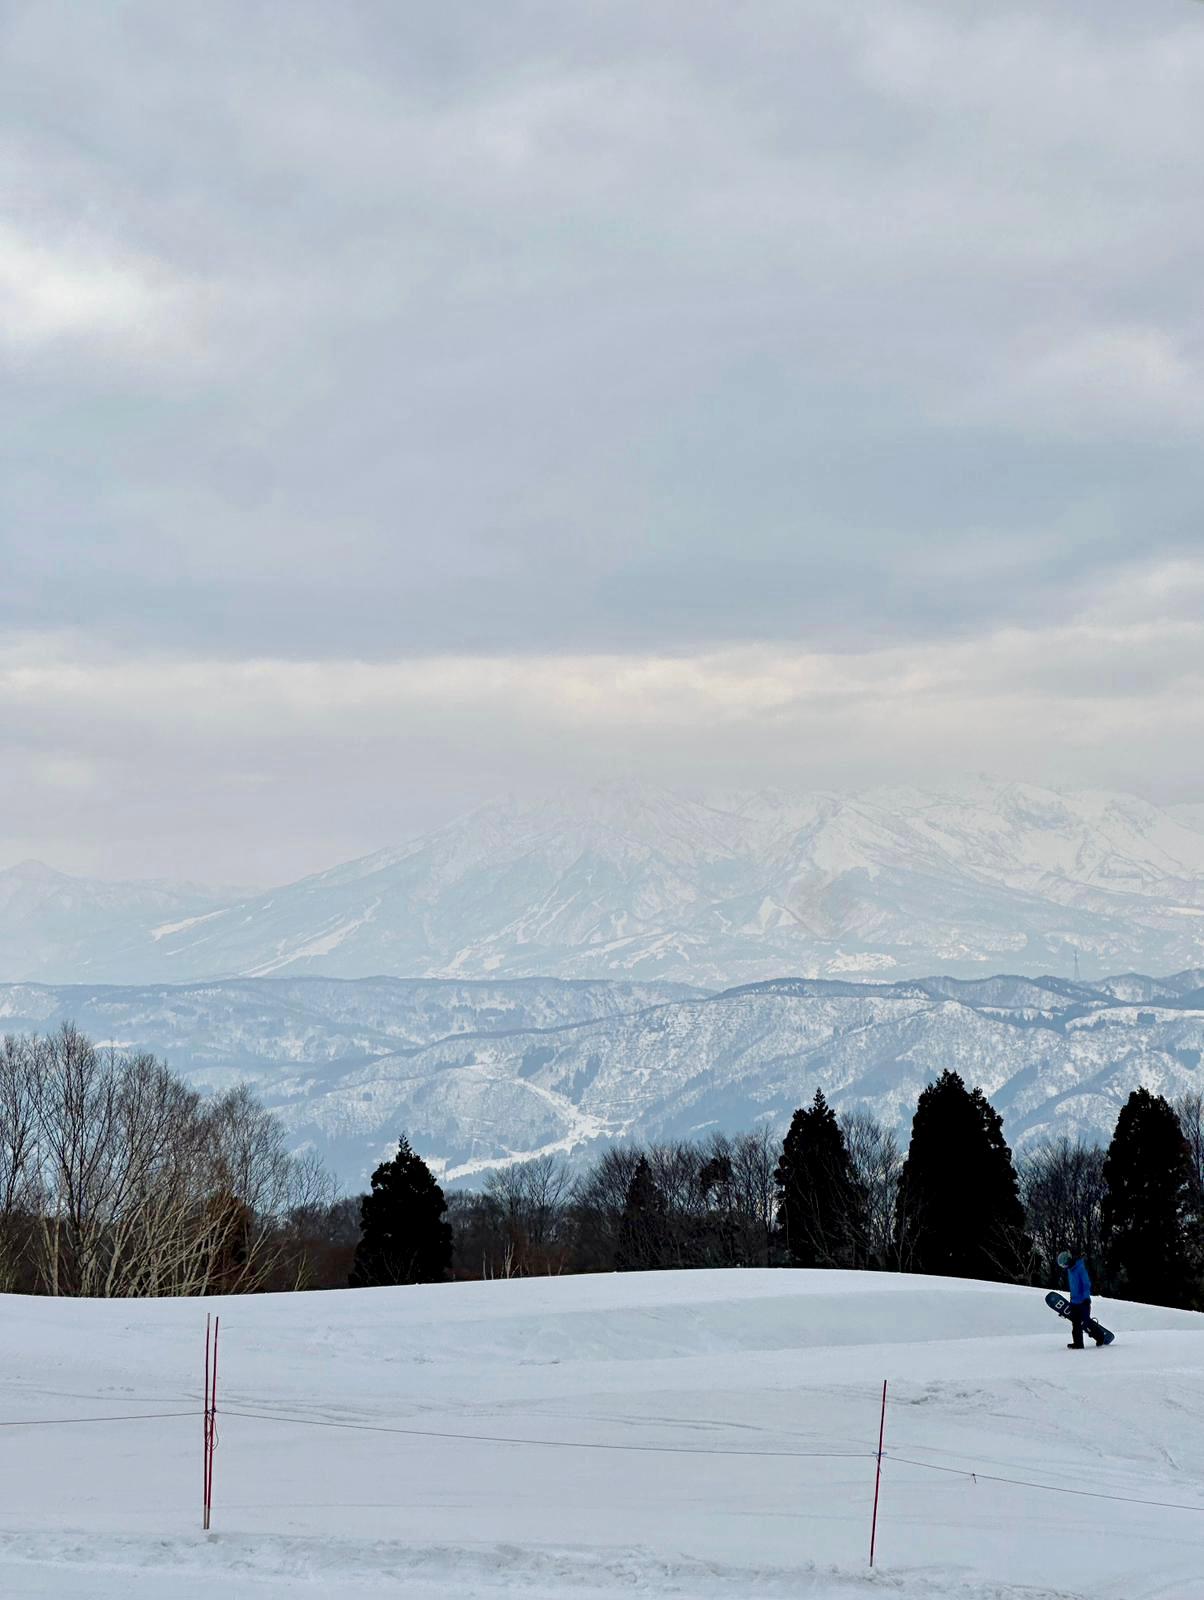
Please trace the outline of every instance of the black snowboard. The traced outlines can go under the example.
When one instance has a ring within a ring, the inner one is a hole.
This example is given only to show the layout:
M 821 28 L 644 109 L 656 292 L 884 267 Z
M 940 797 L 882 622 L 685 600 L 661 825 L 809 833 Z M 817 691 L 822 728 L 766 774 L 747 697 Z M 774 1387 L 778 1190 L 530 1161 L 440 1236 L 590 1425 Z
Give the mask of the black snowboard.
M 1108 1345 L 1114 1341 L 1116 1335 L 1092 1318 L 1083 1322 L 1083 1331 L 1100 1345 Z M 1070 1303 L 1059 1293 L 1052 1291 L 1045 1296 L 1046 1303 L 1061 1316 L 1069 1320 L 1071 1316 Z

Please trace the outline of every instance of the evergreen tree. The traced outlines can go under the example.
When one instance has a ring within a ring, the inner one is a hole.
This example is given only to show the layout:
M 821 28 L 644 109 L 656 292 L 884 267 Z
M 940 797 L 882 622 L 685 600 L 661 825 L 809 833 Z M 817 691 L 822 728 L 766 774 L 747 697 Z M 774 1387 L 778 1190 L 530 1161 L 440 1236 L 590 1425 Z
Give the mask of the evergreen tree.
M 1132 1092 L 1120 1113 L 1103 1168 L 1106 1191 L 1103 1210 L 1107 1265 L 1111 1291 L 1128 1298 L 1163 1305 L 1184 1306 L 1193 1303 L 1187 1232 L 1192 1210 L 1193 1172 L 1189 1148 L 1178 1117 L 1165 1099 L 1140 1087 Z
M 850 1267 L 863 1260 L 867 1226 L 867 1203 L 864 1189 L 857 1180 L 845 1136 L 819 1088 L 810 1107 L 795 1111 L 775 1174 L 778 1198 L 779 1226 L 792 1263 L 808 1267 Z
M 1028 1248 L 1016 1174 L 999 1115 L 978 1087 L 968 1092 L 960 1076 L 947 1070 L 921 1093 L 914 1116 L 910 1145 L 899 1179 L 898 1234 L 899 1259 L 907 1271 L 1019 1282 L 1026 1277 Z
M 380 1165 L 372 1174 L 371 1191 L 361 1202 L 362 1231 L 349 1279 L 352 1288 L 443 1281 L 447 1275 L 452 1255 L 452 1230 L 444 1218 L 447 1207 L 444 1195 L 427 1166 L 402 1136 L 396 1156 Z
M 665 1265 L 668 1241 L 668 1223 L 666 1202 L 655 1181 L 651 1166 L 646 1156 L 640 1155 L 628 1185 L 619 1230 L 614 1266 L 620 1271 L 647 1270 Z

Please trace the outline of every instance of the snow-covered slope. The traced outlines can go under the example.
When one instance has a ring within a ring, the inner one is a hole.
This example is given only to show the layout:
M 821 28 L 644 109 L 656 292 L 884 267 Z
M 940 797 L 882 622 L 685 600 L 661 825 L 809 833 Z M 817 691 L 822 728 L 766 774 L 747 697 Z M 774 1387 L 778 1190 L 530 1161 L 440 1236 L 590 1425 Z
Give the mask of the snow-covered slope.
M 1173 818 L 1176 822 L 1204 833 L 1204 802 L 1192 802 L 1172 805 L 1166 808 L 1167 814 Z
M 68 876 L 36 861 L 26 861 L 0 871 L 0 973 L 5 977 L 34 977 L 47 972 L 66 978 L 75 973 L 86 973 L 107 960 L 113 951 L 145 945 L 150 928 L 186 924 L 228 903 L 229 896 L 192 885 L 173 885 L 153 882 L 123 883 Z
M 539 978 L 507 981 L 368 979 L 350 981 L 303 977 L 292 979 L 240 979 L 193 984 L 128 986 L 0 984 L 0 1027 L 6 1032 L 45 1033 L 71 1020 L 95 1040 L 125 1048 L 151 1050 L 188 1074 L 211 1068 L 232 1078 L 282 1066 L 317 1068 L 328 1063 L 351 1064 L 434 1042 L 453 1035 L 534 1031 L 621 1014 L 707 992 L 676 984 L 569 981 Z
M 936 978 L 867 985 L 844 980 L 781 979 L 714 994 L 669 985 L 521 980 L 332 980 L 302 977 L 140 988 L 0 986 L 0 1024 L 8 1031 L 45 1031 L 70 1018 L 97 1039 L 158 1052 L 205 1090 L 248 1078 L 287 1125 L 294 1145 L 317 1147 L 347 1184 L 358 1187 L 403 1129 L 449 1181 L 474 1177 L 489 1167 L 537 1152 L 586 1153 L 601 1140 L 695 1135 L 717 1127 L 732 1131 L 766 1120 L 778 1131 L 818 1084 L 838 1108 L 865 1106 L 905 1136 L 919 1091 L 946 1066 L 990 1092 L 1014 1143 L 1061 1131 L 1106 1141 L 1128 1091 L 1139 1083 L 1172 1096 L 1204 1084 L 1204 972 L 1195 969 L 1164 979 L 1129 973 L 1092 986 L 1055 979 L 997 976 L 976 980 Z
M 1119 1302 L 1096 1302 L 1117 1343 L 1073 1355 L 1038 1291 L 950 1280 L 847 1273 L 748 1271 L 621 1275 L 254 1298 L 222 1302 L 83 1302 L 0 1298 L 0 1593 L 24 1600 L 207 1600 L 216 1593 L 251 1600 L 384 1600 L 482 1600 L 520 1593 L 528 1600 L 609 1600 L 619 1593 L 690 1600 L 846 1600 L 879 1594 L 921 1600 L 1198 1600 L 1204 1547 L 1204 1317 Z M 213 1533 L 199 1532 L 201 1355 L 205 1312 L 223 1316 Z M 876 1570 L 867 1565 L 883 1379 L 889 1380 Z
M 906 1138 L 918 1094 L 943 1068 L 952 1068 L 989 1093 L 1014 1144 L 1063 1131 L 1106 1142 L 1127 1094 L 1140 1083 L 1172 1097 L 1202 1085 L 1204 1006 L 1139 1006 L 1045 996 L 1045 1006 L 968 1003 L 917 983 L 825 993 L 825 985 L 780 983 L 675 1003 L 550 1031 L 454 1038 L 317 1079 L 294 1074 L 262 1079 L 262 1091 L 299 1142 L 313 1141 L 347 1171 L 359 1152 L 383 1153 L 402 1126 L 448 1178 L 467 1177 L 516 1156 L 546 1151 L 574 1152 L 601 1139 L 685 1137 L 755 1126 L 763 1119 L 782 1132 L 791 1114 L 819 1085 L 837 1109 L 865 1107 Z
M 128 982 L 307 972 L 327 975 L 628 977 L 717 987 L 779 974 L 911 976 L 940 969 L 964 976 L 991 969 L 1097 976 L 1128 967 L 1161 972 L 1204 963 L 1204 831 L 1131 796 L 980 783 L 945 792 L 890 788 L 847 797 L 827 793 L 726 795 L 708 804 L 640 786 L 621 784 L 531 803 L 499 801 L 412 842 L 223 908 L 159 914 L 134 927 L 126 914 L 88 938 L 29 920 L 19 943 L 0 947 L 10 978 Z

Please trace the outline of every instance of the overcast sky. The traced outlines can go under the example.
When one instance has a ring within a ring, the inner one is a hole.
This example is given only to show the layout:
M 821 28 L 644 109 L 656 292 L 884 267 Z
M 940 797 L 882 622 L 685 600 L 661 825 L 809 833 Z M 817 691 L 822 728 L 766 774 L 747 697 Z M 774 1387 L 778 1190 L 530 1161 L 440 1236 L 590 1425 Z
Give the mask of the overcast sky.
M 981 770 L 1032 781 L 1132 789 L 1162 801 L 1204 799 L 1204 8 L 1187 0 L 633 0 L 144 4 L 0 0 L 0 545 L 0 866 L 32 854 L 71 871 L 267 883 L 387 844 L 497 790 L 623 773 L 690 787 L 847 786 Z

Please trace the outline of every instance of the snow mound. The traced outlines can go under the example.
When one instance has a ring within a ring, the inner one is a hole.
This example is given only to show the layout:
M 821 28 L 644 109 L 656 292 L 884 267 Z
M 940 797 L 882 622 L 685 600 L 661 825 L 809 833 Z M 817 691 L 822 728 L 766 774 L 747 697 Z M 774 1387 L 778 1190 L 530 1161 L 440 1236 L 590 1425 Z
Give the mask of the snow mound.
M 623 1591 L 656 1596 L 967 1597 L 971 1600 L 1182 1600 L 1199 1595 L 1204 1552 L 1204 1316 L 1099 1300 L 1095 1312 L 1119 1334 L 1112 1348 L 1071 1354 L 1039 1291 L 953 1280 L 849 1273 L 748 1271 L 632 1275 L 187 1302 L 59 1302 L 0 1296 L 0 1591 L 7 1596 L 199 1600 L 202 1595 L 373 1597 L 610 1596 Z M 199 1533 L 201 1354 L 206 1310 L 222 1314 L 214 1533 Z M 877 1567 L 867 1565 L 882 1380 L 889 1382 Z

